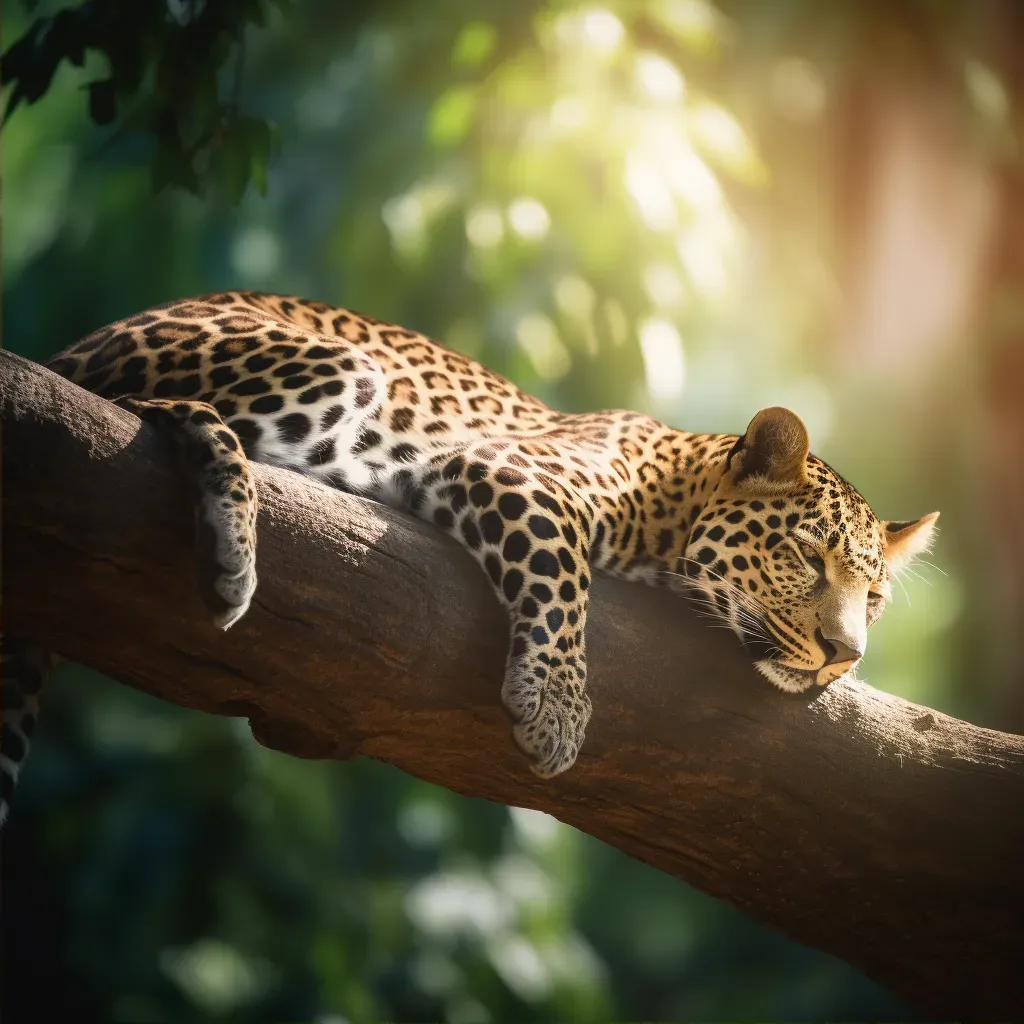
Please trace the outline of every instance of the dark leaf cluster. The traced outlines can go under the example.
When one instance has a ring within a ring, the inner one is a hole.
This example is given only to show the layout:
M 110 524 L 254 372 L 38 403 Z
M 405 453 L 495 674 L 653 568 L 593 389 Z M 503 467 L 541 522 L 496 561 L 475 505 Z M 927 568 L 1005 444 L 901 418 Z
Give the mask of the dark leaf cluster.
M 36 102 L 46 93 L 62 61 L 82 68 L 89 54 L 97 54 L 106 66 L 106 75 L 86 84 L 89 114 L 97 125 L 116 125 L 115 135 L 141 134 L 154 140 L 152 167 L 155 187 L 178 186 L 200 195 L 209 181 L 219 181 L 232 201 L 239 199 L 251 181 L 264 192 L 268 161 L 276 145 L 275 129 L 267 121 L 243 114 L 238 104 L 247 29 L 263 27 L 275 10 L 285 12 L 293 6 L 292 0 L 87 0 L 80 6 L 37 18 L 3 55 L 0 83 L 10 88 L 4 119 L 5 124 L 19 106 Z

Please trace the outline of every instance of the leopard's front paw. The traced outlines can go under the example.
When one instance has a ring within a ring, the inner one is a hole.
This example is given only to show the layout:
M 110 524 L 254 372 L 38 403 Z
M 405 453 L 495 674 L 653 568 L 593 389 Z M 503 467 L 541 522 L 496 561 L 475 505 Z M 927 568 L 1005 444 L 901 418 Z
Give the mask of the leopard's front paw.
M 221 572 L 213 582 L 213 589 L 221 600 L 219 607 L 215 607 L 212 602 L 208 602 L 211 608 L 214 625 L 223 630 L 227 630 L 246 614 L 250 605 L 257 583 L 254 561 L 234 573 Z
M 219 509 L 220 515 L 203 519 L 198 525 L 197 548 L 197 570 L 201 596 L 212 614 L 213 622 L 218 628 L 226 630 L 236 623 L 248 610 L 257 584 L 254 537 L 238 517 Z
M 226 630 L 246 613 L 256 587 L 255 559 L 257 499 L 254 481 L 241 439 L 221 417 L 218 411 L 207 402 L 166 399 L 137 399 L 127 395 L 115 402 L 165 432 L 175 441 L 184 467 L 196 488 L 196 562 L 200 595 L 212 614 L 215 625 Z
M 516 743 L 529 760 L 531 772 L 542 778 L 551 778 L 571 768 L 583 743 L 586 728 L 592 712 L 591 702 L 584 689 L 580 673 L 573 668 L 517 665 L 506 677 L 502 692 L 503 703 L 514 722 L 513 735 Z

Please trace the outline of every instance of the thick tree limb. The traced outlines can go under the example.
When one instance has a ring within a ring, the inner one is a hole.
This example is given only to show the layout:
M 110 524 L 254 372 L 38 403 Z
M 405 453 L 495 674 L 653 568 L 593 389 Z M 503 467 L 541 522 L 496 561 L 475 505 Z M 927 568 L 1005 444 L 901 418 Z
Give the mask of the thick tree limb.
M 703 626 L 681 598 L 608 579 L 597 580 L 588 633 L 594 715 L 577 767 L 550 783 L 532 778 L 513 743 L 498 697 L 506 643 L 505 619 L 481 572 L 453 541 L 408 517 L 279 470 L 258 467 L 262 506 L 259 539 L 260 586 L 251 612 L 226 635 L 209 624 L 194 583 L 190 511 L 164 441 L 133 417 L 15 356 L 0 352 L 0 401 L 4 432 L 4 626 L 173 703 L 249 718 L 260 742 L 302 757 L 373 756 L 454 791 L 545 811 L 740 908 L 768 926 L 847 960 L 926 1011 L 948 1017 L 1019 1017 L 1024 1011 L 1024 738 L 982 729 L 856 684 L 840 684 L 810 698 L 781 695 L 757 677 L 729 635 Z

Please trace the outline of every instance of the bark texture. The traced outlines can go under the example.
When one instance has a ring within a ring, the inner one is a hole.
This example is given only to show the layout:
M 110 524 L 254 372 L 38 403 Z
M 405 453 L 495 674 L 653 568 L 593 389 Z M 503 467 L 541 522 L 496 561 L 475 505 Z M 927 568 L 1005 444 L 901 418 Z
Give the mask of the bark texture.
M 443 534 L 387 508 L 328 489 L 287 471 L 258 466 L 260 586 L 250 613 L 225 635 L 208 623 L 194 581 L 191 512 L 165 441 L 135 418 L 11 353 L 0 353 L 0 404 L 4 437 L 4 619 L 7 632 L 34 637 L 64 655 L 176 704 L 248 719 L 260 743 L 305 758 L 374 757 L 457 792 L 546 811 L 803 942 L 845 959 L 926 1012 L 949 1019 L 1024 1016 L 1024 737 L 982 729 L 858 684 L 839 684 L 811 696 L 787 697 L 756 676 L 730 634 L 706 627 L 680 597 L 605 578 L 596 580 L 587 640 L 594 716 L 576 768 L 549 783 L 534 779 L 516 750 L 498 698 L 506 644 L 505 618 L 476 564 Z

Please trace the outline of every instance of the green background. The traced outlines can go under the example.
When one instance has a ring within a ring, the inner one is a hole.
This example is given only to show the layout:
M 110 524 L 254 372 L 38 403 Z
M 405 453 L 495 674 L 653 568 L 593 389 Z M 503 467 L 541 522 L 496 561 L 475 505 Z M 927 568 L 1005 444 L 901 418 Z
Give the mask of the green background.
M 898 25 L 886 5 L 846 3 L 552 2 L 441 0 L 361 6 L 309 0 L 250 28 L 221 71 L 218 85 L 246 116 L 273 121 L 281 152 L 242 152 L 231 137 L 200 160 L 202 196 L 174 187 L 153 194 L 154 139 L 128 130 L 131 103 L 109 127 L 91 123 L 86 84 L 104 78 L 105 58 L 89 53 L 81 70 L 62 63 L 45 98 L 17 111 L 3 130 L 4 345 L 40 360 L 108 321 L 177 297 L 235 286 L 294 293 L 354 308 L 443 339 L 564 410 L 632 406 L 685 429 L 740 432 L 757 408 L 785 403 L 806 418 L 817 453 L 838 467 L 887 519 L 943 510 L 941 541 L 874 629 L 862 676 L 877 687 L 987 725 L 1020 727 L 1019 660 L 1006 632 L 1020 608 L 988 586 L 993 572 L 977 537 L 992 536 L 984 465 L 971 447 L 988 435 L 986 366 L 1017 309 L 1000 281 L 984 280 L 964 319 L 939 324 L 917 351 L 855 347 L 856 280 L 873 250 L 865 240 L 858 95 L 901 98 L 906 80 L 953 92 L 959 148 L 986 169 L 1012 164 L 1014 103 L 989 32 L 955 4 L 912 5 L 922 21 Z M 911 1010 L 843 963 L 760 929 L 736 912 L 546 816 L 460 798 L 377 763 L 307 764 L 258 748 L 243 723 L 171 708 L 76 666 L 65 666 L 44 698 L 44 717 L 4 841 L 5 1000 L 8 1020 L 145 1021 L 378 1020 L 832 1019 L 911 1018 Z M 5 45 L 18 38 L 35 15 L 9 4 Z

